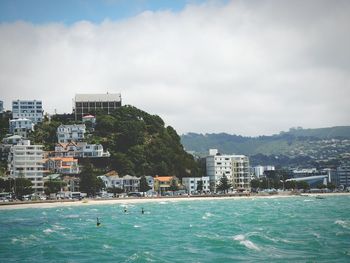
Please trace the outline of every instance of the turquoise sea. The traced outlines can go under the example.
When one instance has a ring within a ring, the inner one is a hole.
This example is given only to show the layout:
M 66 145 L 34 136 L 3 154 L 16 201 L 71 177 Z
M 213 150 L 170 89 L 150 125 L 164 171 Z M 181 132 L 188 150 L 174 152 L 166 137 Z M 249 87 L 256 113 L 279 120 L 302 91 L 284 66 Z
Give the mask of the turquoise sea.
M 350 262 L 350 196 L 327 196 L 325 200 L 307 196 L 300 197 L 227 200 L 181 201 L 127 205 L 127 213 L 124 213 L 124 205 L 119 204 L 41 209 L 37 208 L 6 210 L 0 210 L 0 262 Z M 101 226 L 96 228 L 96 217 L 100 218 Z M 141 214 L 142 207 L 146 213 Z

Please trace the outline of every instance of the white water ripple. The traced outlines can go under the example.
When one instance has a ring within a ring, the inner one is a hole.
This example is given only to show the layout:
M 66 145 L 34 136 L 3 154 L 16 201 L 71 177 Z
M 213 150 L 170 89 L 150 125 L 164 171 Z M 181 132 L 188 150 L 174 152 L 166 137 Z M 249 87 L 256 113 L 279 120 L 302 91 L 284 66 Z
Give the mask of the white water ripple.
M 247 239 L 246 239 L 245 235 L 240 234 L 233 237 L 234 240 L 239 241 L 239 243 L 250 249 L 258 251 L 262 250 L 261 249 L 251 241 Z

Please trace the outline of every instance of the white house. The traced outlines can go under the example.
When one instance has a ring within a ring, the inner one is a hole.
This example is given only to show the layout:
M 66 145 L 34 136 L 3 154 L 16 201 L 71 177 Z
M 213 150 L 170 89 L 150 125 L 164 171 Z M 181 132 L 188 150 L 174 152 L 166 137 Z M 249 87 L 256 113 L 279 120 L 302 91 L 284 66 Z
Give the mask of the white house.
M 29 132 L 33 132 L 34 130 L 34 123 L 29 119 L 23 118 L 19 118 L 21 119 L 15 119 L 9 120 L 9 131 L 10 133 L 15 135 L 19 135 L 25 138 L 26 138 Z
M 104 152 L 103 146 L 100 144 L 88 144 L 85 142 L 70 142 L 68 143 L 60 143 L 56 144 L 55 149 L 55 156 L 58 157 L 80 157 L 84 158 L 91 157 L 109 157 L 110 155 L 109 151 Z
M 59 143 L 78 142 L 83 141 L 85 132 L 86 132 L 86 128 L 85 124 L 74 124 L 72 125 L 60 125 L 57 129 L 57 138 Z
M 207 193 L 210 192 L 210 181 L 208 176 L 204 177 L 186 177 L 182 178 L 182 183 L 185 187 L 187 191 L 189 194 L 193 194 L 197 192 Z M 200 181 L 202 182 L 202 190 L 198 190 L 198 186 Z
M 23 177 L 28 179 L 32 182 L 35 192 L 42 192 L 44 187 L 43 182 L 43 154 L 42 145 L 30 145 L 30 140 L 24 140 L 19 143 L 11 147 L 8 162 L 10 173 L 10 177 L 15 178 Z

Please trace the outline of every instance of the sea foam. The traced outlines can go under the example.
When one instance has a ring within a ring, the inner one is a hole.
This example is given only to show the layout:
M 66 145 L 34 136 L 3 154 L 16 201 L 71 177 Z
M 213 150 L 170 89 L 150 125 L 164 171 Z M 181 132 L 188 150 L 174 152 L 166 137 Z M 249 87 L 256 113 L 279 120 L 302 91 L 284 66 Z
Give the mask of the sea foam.
M 240 244 L 244 245 L 245 246 L 250 249 L 258 251 L 262 250 L 261 249 L 251 241 L 247 239 L 246 238 L 244 235 L 240 234 L 235 236 L 234 235 L 233 239 L 240 242 Z

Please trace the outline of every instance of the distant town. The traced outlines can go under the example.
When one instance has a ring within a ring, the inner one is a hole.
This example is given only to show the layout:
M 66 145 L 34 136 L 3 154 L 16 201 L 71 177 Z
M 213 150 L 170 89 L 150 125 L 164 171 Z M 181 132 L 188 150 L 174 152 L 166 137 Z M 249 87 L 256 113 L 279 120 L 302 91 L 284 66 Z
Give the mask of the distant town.
M 348 191 L 350 186 L 349 148 L 350 140 L 334 139 L 314 142 L 315 147 L 311 150 L 301 144 L 290 153 L 293 157 L 304 156 L 321 159 L 327 154 L 336 153 L 338 148 L 346 150 L 341 152 L 343 159 L 337 166 L 298 168 L 276 166 L 270 163 L 261 163 L 252 167 L 248 156 L 241 154 L 225 154 L 216 149 L 208 149 L 205 157 L 199 157 L 190 150 L 186 156 L 192 162 L 183 161 L 193 168 L 182 167 L 170 169 L 169 164 L 159 160 L 160 166 L 152 170 L 146 167 L 142 170 L 137 167 L 130 170 L 132 174 L 127 173 L 126 163 L 131 167 L 138 166 L 138 160 L 123 160 L 117 153 L 110 153 L 111 142 L 116 142 L 111 134 L 106 134 L 102 137 L 95 137 L 96 129 L 102 119 L 123 107 L 121 94 L 76 94 L 71 113 L 50 115 L 44 112 L 44 102 L 40 100 L 13 100 L 11 110 L 5 110 L 2 101 L 0 101 L 1 122 L 0 169 L 0 202 L 10 202 L 14 200 L 80 199 L 86 196 L 105 198 L 128 196 L 147 196 L 194 195 L 229 194 L 249 194 L 254 193 L 276 194 L 280 192 L 319 192 Z M 113 169 L 113 160 L 117 160 L 122 170 Z M 124 152 L 138 149 L 136 142 Z M 56 126 L 50 126 L 50 122 L 55 122 Z M 106 169 L 94 169 L 99 166 Z M 119 147 L 118 143 L 112 147 Z M 169 161 L 176 163 L 175 159 Z M 174 133 L 169 129 L 169 134 Z M 129 140 L 126 134 L 125 140 Z M 30 140 L 36 140 L 36 144 Z M 176 139 L 176 135 L 171 135 Z

